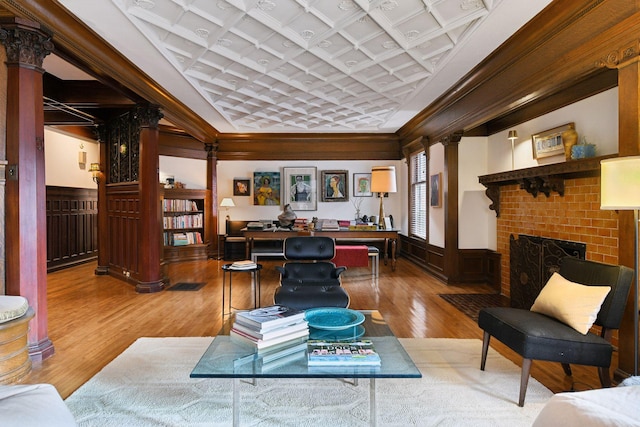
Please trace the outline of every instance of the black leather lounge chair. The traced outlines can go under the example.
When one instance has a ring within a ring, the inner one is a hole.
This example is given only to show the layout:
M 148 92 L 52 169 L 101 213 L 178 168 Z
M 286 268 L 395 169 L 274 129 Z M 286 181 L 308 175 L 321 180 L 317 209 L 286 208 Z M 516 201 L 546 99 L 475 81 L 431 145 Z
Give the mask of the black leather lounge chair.
M 493 336 L 523 357 L 519 400 L 518 405 L 523 407 L 532 360 L 560 362 L 566 374 L 571 375 L 570 364 L 597 366 L 602 387 L 611 387 L 610 367 L 613 348 L 610 342 L 612 330 L 619 328 L 623 313 L 634 276 L 633 270 L 629 268 L 567 257 L 562 259 L 559 274 L 569 281 L 585 285 L 611 286 L 611 288 L 600 308 L 595 324 L 602 327 L 600 336 L 589 332 L 585 335 L 573 328 L 551 317 L 525 309 L 505 307 L 495 307 L 482 309 L 479 314 L 478 324 L 484 331 L 481 367 L 484 371 L 490 338 Z
M 288 237 L 284 243 L 284 255 L 287 262 L 281 267 L 276 267 L 281 276 L 281 285 L 275 292 L 274 300 L 276 304 L 282 305 L 298 309 L 306 309 L 316 307 L 339 307 L 346 308 L 349 304 L 349 296 L 341 284 L 340 275 L 347 267 L 337 267 L 330 261 L 335 255 L 335 243 L 332 238 L 318 236 Z

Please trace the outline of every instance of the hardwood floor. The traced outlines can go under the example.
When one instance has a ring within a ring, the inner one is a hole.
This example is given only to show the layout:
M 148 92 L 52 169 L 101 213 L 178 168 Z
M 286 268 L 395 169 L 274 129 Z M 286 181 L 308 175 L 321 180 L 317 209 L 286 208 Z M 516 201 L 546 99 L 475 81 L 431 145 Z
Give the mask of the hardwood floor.
M 191 336 L 214 336 L 221 327 L 222 261 L 210 260 L 168 264 L 167 272 L 172 284 L 180 282 L 207 282 L 199 291 L 167 291 L 151 294 L 137 294 L 132 285 L 110 277 L 94 275 L 95 262 L 48 274 L 49 336 L 54 345 L 55 355 L 34 367 L 23 383 L 52 383 L 64 399 L 140 337 Z M 445 285 L 405 259 L 399 259 L 396 271 L 380 263 L 380 277 L 375 281 L 367 268 L 349 269 L 343 275 L 343 283 L 351 297 L 350 307 L 356 309 L 379 309 L 397 337 L 483 338 L 476 323 L 438 295 L 445 293 L 492 293 L 488 285 Z M 577 390 L 599 387 L 596 368 L 574 367 L 573 379 L 565 376 L 559 364 L 535 361 L 531 374 L 554 392 L 570 390 L 574 384 Z M 265 260 L 261 279 L 262 305 L 270 305 L 279 277 L 274 267 L 283 261 Z M 235 307 L 248 307 L 253 299 L 248 273 L 234 273 L 233 302 Z M 494 339 L 491 345 L 520 366 L 520 357 Z M 147 360 L 150 366 L 155 360 Z M 614 365 L 618 363 L 615 353 Z

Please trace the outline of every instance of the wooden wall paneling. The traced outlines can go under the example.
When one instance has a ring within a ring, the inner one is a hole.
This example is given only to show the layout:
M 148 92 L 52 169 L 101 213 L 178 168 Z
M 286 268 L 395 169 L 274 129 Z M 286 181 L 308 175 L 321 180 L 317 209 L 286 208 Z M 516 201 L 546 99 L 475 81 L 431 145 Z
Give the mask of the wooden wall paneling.
M 47 271 L 51 272 L 95 259 L 98 251 L 97 240 L 98 228 L 97 217 L 98 213 L 97 204 L 97 190 L 76 188 L 48 186 L 47 191 L 46 209 L 47 213 Z
M 109 249 L 109 274 L 125 280 L 137 280 L 139 268 L 138 261 L 138 244 L 140 213 L 139 208 L 139 192 L 137 183 L 120 184 L 109 185 L 107 191 L 108 219 L 109 225 L 108 229 Z

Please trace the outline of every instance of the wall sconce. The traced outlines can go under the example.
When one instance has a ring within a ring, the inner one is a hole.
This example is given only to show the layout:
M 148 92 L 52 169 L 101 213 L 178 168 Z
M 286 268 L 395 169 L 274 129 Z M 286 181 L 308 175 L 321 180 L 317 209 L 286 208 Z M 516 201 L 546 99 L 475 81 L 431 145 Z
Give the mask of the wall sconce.
M 79 167 L 82 169 L 84 169 L 86 164 L 86 160 L 87 154 L 85 151 L 79 151 L 78 154 L 78 159 Z
M 510 130 L 508 134 L 508 138 L 511 142 L 512 166 L 512 170 L 514 170 L 514 148 L 515 140 L 518 139 L 518 135 L 516 130 Z
M 90 166 L 89 170 L 92 174 L 93 181 L 97 184 L 99 184 L 100 176 L 101 170 L 100 172 L 100 167 L 99 163 L 91 163 Z
M 220 204 L 221 207 L 224 207 L 226 212 L 227 212 L 226 219 L 227 220 L 231 219 L 230 218 L 230 216 L 228 214 L 229 207 L 235 207 L 235 205 L 232 198 L 223 198 Z

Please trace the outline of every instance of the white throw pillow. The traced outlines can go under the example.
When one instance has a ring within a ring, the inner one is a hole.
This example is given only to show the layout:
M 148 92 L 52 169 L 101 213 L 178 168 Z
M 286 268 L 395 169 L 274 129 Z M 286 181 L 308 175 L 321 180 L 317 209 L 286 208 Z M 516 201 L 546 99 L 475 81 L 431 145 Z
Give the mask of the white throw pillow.
M 559 273 L 554 273 L 545 285 L 536 299 L 530 310 L 555 318 L 583 334 L 587 334 L 596 319 L 602 303 L 612 288 L 608 286 L 590 286 L 572 282 L 564 278 Z

